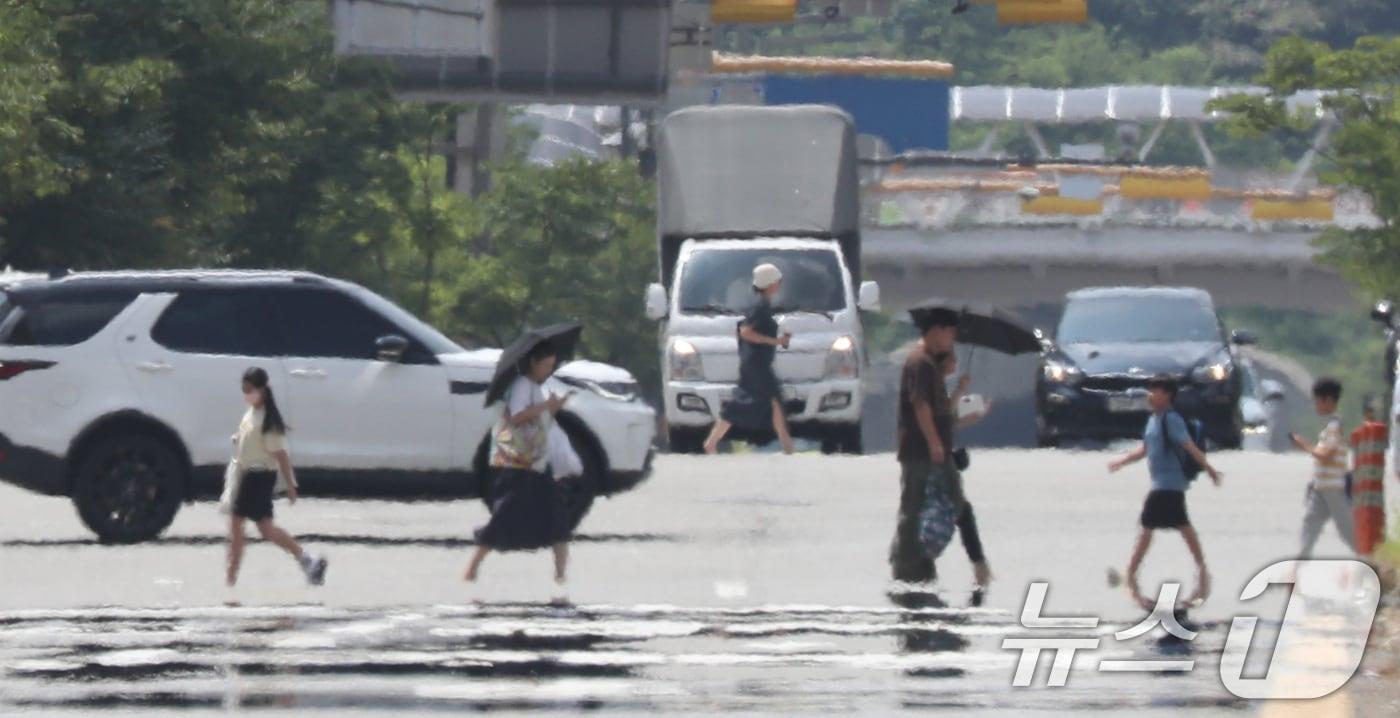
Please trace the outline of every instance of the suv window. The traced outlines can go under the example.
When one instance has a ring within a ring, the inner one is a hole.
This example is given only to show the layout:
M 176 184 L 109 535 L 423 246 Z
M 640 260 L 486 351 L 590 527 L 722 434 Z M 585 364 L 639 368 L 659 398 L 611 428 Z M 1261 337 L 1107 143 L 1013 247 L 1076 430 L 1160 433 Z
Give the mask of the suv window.
M 404 363 L 425 364 L 436 363 L 435 357 L 422 346 L 413 336 L 350 296 L 337 291 L 309 289 L 294 289 L 277 293 L 274 298 L 287 356 L 374 360 L 377 356 L 376 340 L 391 333 L 409 339 L 409 348 L 404 357 Z
M 108 325 L 135 297 L 135 293 L 114 293 L 40 298 L 13 309 L 5 309 L 8 303 L 0 305 L 0 320 L 0 324 L 9 324 L 4 336 L 0 338 L 0 343 L 16 346 L 72 346 L 87 341 Z M 4 317 L 8 312 L 14 312 L 15 317 Z
M 186 353 L 246 356 L 270 356 L 274 355 L 270 317 L 265 300 L 255 291 L 200 291 L 183 293 L 172 302 L 152 329 L 152 339 L 166 348 Z

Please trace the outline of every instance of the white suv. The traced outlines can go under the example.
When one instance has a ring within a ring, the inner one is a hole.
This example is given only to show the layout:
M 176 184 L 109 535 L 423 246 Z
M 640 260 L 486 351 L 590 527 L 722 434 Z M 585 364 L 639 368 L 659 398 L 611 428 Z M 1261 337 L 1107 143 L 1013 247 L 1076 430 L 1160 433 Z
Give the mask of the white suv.
M 500 349 L 467 351 L 393 303 L 359 286 L 302 272 L 165 272 L 84 273 L 55 278 L 0 280 L 0 479 L 44 494 L 71 496 L 84 523 L 106 542 L 135 542 L 155 537 L 170 524 L 182 500 L 216 496 L 231 449 L 230 437 L 244 408 L 239 388 L 241 373 L 251 365 L 266 368 L 292 432 L 288 439 L 305 493 L 336 496 L 482 497 L 489 435 L 499 410 L 488 410 L 482 401 Z M 618 367 L 576 360 L 563 366 L 551 381 L 580 390 L 559 417 L 600 494 L 613 494 L 636 486 L 650 471 L 655 424 L 654 411 L 638 399 L 635 378 Z

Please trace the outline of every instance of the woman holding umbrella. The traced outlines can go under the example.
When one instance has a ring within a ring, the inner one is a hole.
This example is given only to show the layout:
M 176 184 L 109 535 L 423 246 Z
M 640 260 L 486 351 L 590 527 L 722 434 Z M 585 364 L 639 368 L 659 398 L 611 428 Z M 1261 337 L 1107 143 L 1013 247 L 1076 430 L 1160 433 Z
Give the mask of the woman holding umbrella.
M 545 396 L 543 385 L 555 370 L 561 357 L 570 355 L 581 331 L 580 325 L 568 324 L 528 332 L 503 352 L 485 400 L 488 406 L 504 398 L 505 408 L 495 431 L 491 452 L 492 514 L 487 524 L 476 531 L 477 548 L 463 576 L 468 581 L 476 581 L 481 563 L 491 551 L 535 550 L 551 546 L 554 555 L 556 584 L 566 580 L 569 537 L 591 502 L 592 491 L 570 490 L 549 473 L 550 469 L 562 479 L 581 472 L 582 466 L 555 418 L 573 394 Z
M 772 301 L 782 286 L 782 273 L 776 266 L 766 263 L 756 266 L 752 274 L 752 286 L 757 297 L 753 306 L 738 328 L 740 366 L 738 386 L 733 399 L 723 407 L 721 414 L 704 446 L 707 455 L 716 453 L 720 442 L 734 425 L 750 431 L 761 431 L 771 427 L 778 436 L 785 454 L 794 454 L 794 448 L 780 399 L 780 384 L 772 367 L 777 347 L 788 348 L 792 335 L 778 335 L 778 324 L 772 309 Z

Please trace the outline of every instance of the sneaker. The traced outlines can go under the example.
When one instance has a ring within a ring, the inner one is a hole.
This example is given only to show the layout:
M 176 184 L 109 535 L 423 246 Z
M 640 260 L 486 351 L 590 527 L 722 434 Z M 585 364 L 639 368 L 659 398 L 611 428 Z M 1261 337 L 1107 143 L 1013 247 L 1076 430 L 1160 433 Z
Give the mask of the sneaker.
M 319 586 L 324 584 L 325 575 L 328 565 L 328 561 L 323 557 L 309 558 L 303 569 L 310 585 Z

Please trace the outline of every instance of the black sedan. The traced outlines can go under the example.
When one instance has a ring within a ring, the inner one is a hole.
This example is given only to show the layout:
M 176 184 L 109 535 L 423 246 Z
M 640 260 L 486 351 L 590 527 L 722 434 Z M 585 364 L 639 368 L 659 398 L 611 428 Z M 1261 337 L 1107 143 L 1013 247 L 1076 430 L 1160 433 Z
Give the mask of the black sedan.
M 1226 333 L 1208 292 L 1186 288 L 1103 288 L 1069 293 L 1055 336 L 1042 355 L 1036 386 L 1037 434 L 1040 446 L 1051 447 L 1082 439 L 1103 440 L 1140 438 L 1148 415 L 1146 383 L 1159 373 L 1174 376 L 1179 382 L 1177 409 L 1186 416 L 1202 420 L 1209 443 L 1220 448 L 1238 448 L 1242 442 L 1243 425 L 1239 408 L 1242 384 L 1236 346 L 1253 343 L 1254 338 L 1246 332 Z

